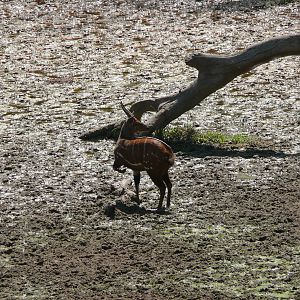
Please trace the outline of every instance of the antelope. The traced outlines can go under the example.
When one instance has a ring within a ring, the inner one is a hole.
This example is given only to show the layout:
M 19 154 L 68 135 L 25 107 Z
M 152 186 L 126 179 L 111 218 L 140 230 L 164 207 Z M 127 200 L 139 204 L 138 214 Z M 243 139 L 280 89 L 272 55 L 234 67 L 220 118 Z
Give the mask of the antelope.
M 166 187 L 168 192 L 167 197 L 167 208 L 170 208 L 170 203 L 172 184 L 169 177 L 168 170 L 174 164 L 175 156 L 170 146 L 158 139 L 151 137 L 136 137 L 135 134 L 149 132 L 149 127 L 138 120 L 121 102 L 121 106 L 128 118 L 122 126 L 114 151 L 115 160 L 113 166 L 113 170 L 123 173 L 125 172 L 125 168 L 120 168 L 123 166 L 133 170 L 133 174 L 137 201 L 140 205 L 141 201 L 139 195 L 140 173 L 142 171 L 146 171 L 153 182 L 159 189 L 160 193 L 159 203 L 157 209 L 158 210 L 162 210 L 163 199 L 165 195 Z

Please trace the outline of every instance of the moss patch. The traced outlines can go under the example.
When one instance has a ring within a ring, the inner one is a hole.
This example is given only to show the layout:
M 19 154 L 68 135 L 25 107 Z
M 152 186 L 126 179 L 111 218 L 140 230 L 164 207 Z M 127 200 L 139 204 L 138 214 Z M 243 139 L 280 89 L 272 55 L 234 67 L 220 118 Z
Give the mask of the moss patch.
M 188 125 L 183 127 L 167 127 L 163 129 L 159 130 L 155 132 L 155 136 L 166 141 L 170 143 L 180 143 L 203 144 L 208 144 L 227 145 L 229 144 L 237 146 L 251 146 L 251 147 L 260 145 L 261 141 L 256 137 L 250 135 L 242 134 L 226 134 L 222 132 L 212 131 L 201 132 L 192 126 Z

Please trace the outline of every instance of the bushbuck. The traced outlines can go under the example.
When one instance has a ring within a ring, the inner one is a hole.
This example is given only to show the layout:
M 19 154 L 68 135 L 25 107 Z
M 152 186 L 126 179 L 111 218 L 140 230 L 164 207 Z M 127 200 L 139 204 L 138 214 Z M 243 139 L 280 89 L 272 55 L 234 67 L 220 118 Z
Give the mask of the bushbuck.
M 136 193 L 137 202 L 142 203 L 139 197 L 140 171 L 146 171 L 154 183 L 160 190 L 160 197 L 157 209 L 162 210 L 163 199 L 165 195 L 166 187 L 168 191 L 167 198 L 167 208 L 170 208 L 170 203 L 172 184 L 169 178 L 168 169 L 174 164 L 175 156 L 170 146 L 158 139 L 151 137 L 136 137 L 136 134 L 149 132 L 149 128 L 135 117 L 121 102 L 121 106 L 128 118 L 122 126 L 114 151 L 115 160 L 113 165 L 113 169 L 124 174 L 126 168 L 120 168 L 123 166 L 133 170 L 134 181 Z

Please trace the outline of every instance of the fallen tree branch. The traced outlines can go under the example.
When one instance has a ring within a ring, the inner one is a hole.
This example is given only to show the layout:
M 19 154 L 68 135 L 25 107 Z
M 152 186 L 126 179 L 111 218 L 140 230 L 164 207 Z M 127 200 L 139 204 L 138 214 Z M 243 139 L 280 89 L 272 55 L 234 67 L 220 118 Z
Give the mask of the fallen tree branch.
M 221 88 L 238 76 L 260 65 L 268 62 L 279 57 L 294 55 L 300 55 L 300 35 L 291 35 L 268 40 L 257 44 L 235 55 L 229 56 L 208 55 L 202 54 L 195 54 L 187 58 L 185 62 L 189 66 L 198 69 L 198 78 L 187 88 L 174 95 L 151 100 L 140 101 L 132 105 L 130 109 L 139 120 L 145 112 L 150 111 L 157 112 L 147 122 L 151 132 L 163 128 L 184 113 L 197 105 L 212 93 Z M 121 126 L 122 122 L 116 122 L 104 126 L 79 137 L 84 140 L 91 140 L 105 137 L 110 138 L 113 131 L 118 131 Z

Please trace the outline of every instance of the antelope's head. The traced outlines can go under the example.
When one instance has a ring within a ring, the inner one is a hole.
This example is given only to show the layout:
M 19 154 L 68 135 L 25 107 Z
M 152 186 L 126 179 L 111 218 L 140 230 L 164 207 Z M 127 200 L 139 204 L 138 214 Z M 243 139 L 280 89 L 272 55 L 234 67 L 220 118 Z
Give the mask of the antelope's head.
M 126 115 L 127 115 L 128 119 L 125 121 L 121 130 L 121 137 L 124 138 L 133 138 L 135 134 L 139 133 L 148 132 L 149 130 L 148 126 L 147 126 L 141 122 L 126 108 L 122 102 L 121 101 L 121 106 Z

